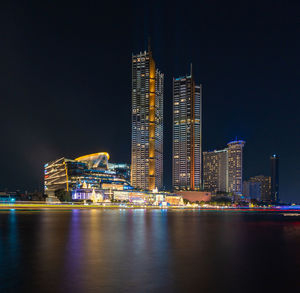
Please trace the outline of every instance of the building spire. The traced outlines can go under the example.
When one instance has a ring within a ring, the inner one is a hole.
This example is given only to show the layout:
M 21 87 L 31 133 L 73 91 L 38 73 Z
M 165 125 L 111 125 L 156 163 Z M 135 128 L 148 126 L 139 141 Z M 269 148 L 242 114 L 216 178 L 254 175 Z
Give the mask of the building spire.
M 149 35 L 148 40 L 148 51 L 150 54 L 151 50 L 151 39 Z
M 190 64 L 190 76 L 194 75 L 193 74 L 192 65 L 192 61 Z

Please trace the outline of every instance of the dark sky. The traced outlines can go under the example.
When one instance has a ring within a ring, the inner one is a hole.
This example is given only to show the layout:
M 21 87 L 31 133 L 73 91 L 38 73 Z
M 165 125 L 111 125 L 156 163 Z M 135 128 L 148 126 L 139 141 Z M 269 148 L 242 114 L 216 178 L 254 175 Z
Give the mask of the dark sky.
M 93 152 L 108 151 L 113 162 L 130 162 L 131 120 L 131 55 L 147 48 L 147 40 L 150 35 L 155 60 L 161 71 L 165 73 L 165 140 L 164 145 L 165 185 L 170 188 L 171 178 L 172 78 L 189 72 L 189 63 L 192 61 L 196 80 L 203 84 L 203 150 L 211 150 L 225 147 L 227 142 L 237 137 L 246 140 L 244 165 L 245 177 L 270 173 L 269 155 L 276 153 L 280 155 L 280 194 L 284 201 L 300 201 L 300 171 L 299 99 L 300 89 L 299 75 L 300 29 L 300 1 L 200 1 L 50 1 L 8 1 L 0 12 L 0 53 L 1 59 L 0 100 L 1 137 L 0 148 L 0 189 L 42 189 L 43 163 L 64 156 L 72 158 Z

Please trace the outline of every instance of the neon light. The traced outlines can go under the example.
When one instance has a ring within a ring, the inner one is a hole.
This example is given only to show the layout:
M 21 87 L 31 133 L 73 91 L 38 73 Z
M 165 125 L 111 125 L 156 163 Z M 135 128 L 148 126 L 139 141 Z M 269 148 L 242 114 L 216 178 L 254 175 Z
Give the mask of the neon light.
M 106 152 L 98 152 L 100 153 L 95 153 L 82 156 L 75 159 L 77 161 L 88 160 L 93 158 L 94 157 L 98 157 L 102 155 L 103 157 L 103 155 L 107 157 L 108 161 L 110 157 L 108 153 Z

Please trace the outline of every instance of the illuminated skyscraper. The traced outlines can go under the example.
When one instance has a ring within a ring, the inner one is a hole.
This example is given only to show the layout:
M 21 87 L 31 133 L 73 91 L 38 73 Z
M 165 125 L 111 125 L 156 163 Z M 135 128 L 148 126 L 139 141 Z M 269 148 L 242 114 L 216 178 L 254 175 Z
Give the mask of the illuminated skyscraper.
M 195 85 L 194 79 L 192 73 L 192 67 L 191 69 L 190 75 L 173 79 L 173 188 L 176 190 L 198 190 L 201 188 L 202 176 L 202 172 L 201 168 L 202 164 L 202 85 Z
M 241 194 L 242 192 L 243 178 L 243 149 L 245 142 L 245 141 L 240 140 L 238 141 L 233 141 L 228 143 L 228 191 L 233 193 L 236 194 Z
M 155 188 L 161 189 L 163 182 L 163 96 L 164 76 L 156 67 L 150 47 L 148 51 L 144 51 L 132 56 L 132 135 L 131 158 L 131 184 L 136 188 L 146 190 L 152 190 Z
M 270 157 L 271 167 L 271 201 L 275 202 L 279 202 L 279 156 L 275 154 Z

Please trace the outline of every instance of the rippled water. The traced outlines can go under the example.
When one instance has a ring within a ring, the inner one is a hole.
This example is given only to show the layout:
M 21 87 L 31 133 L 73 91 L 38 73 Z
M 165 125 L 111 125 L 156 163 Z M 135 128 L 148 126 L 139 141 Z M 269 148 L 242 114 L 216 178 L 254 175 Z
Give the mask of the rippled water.
M 0 292 L 206 292 L 287 292 L 287 288 L 292 288 L 298 292 L 300 281 L 300 216 L 286 216 L 282 214 L 242 212 L 224 212 L 169 210 L 101 210 L 37 211 L 0 211 Z

